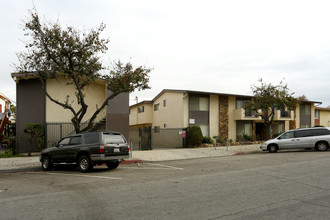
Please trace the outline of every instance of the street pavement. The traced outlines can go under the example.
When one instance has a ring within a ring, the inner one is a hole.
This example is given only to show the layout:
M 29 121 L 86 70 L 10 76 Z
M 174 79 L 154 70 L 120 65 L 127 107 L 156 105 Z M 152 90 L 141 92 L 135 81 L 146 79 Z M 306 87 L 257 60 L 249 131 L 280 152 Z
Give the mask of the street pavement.
M 125 160 L 123 163 L 149 162 L 162 161 L 178 160 L 191 159 L 213 157 L 229 156 L 249 153 L 262 152 L 260 149 L 260 144 L 255 145 L 244 145 L 223 147 L 193 148 L 167 149 L 157 149 L 145 151 L 135 151 L 131 152 L 131 158 Z M 28 157 L 22 157 L 4 158 L 0 158 L 0 171 L 16 170 L 23 169 L 31 168 L 40 167 L 41 164 L 39 160 L 39 156 L 32 156 Z

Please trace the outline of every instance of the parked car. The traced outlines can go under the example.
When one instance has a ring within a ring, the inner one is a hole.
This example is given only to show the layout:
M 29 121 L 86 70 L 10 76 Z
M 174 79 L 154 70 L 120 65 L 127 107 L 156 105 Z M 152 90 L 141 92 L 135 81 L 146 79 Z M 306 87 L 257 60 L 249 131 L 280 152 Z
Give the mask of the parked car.
M 130 154 L 129 153 L 130 149 L 124 136 L 118 132 L 113 132 L 106 131 L 102 132 L 89 132 L 67 136 L 60 140 L 56 146 L 44 149 L 41 153 L 40 160 L 43 170 L 51 170 L 53 166 L 60 163 L 63 164 L 77 164 L 81 172 L 89 172 L 96 164 L 100 165 L 105 163 L 109 169 L 113 169 L 117 168 L 121 161 L 126 158 L 129 158 Z
M 284 133 L 274 139 L 269 140 L 263 143 L 260 147 L 263 151 L 268 151 L 273 154 L 279 150 L 288 149 L 309 149 L 314 148 L 319 151 L 325 151 L 329 148 L 330 144 L 330 128 L 322 127 L 315 128 L 311 128 L 291 130 Z

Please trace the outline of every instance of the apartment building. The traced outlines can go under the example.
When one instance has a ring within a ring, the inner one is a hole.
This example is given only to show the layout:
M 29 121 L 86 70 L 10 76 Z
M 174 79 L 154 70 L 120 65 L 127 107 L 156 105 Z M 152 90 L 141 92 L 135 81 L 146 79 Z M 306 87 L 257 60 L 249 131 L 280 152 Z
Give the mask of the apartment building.
M 315 125 L 325 126 L 326 127 L 330 127 L 330 108 L 315 107 Z
M 176 90 L 164 89 L 152 101 L 144 101 L 130 106 L 129 122 L 130 128 L 142 128 L 151 127 L 155 129 L 178 128 L 185 128 L 192 125 L 200 125 L 203 135 L 212 137 L 219 135 L 224 138 L 236 142 L 242 135 L 249 135 L 255 140 L 262 140 L 266 138 L 266 131 L 262 120 L 252 112 L 248 111 L 243 108 L 244 104 L 252 99 L 252 96 L 198 91 L 186 90 Z M 315 104 L 321 102 L 311 101 L 300 101 L 294 112 L 286 109 L 276 109 L 274 117 L 274 123 L 272 127 L 272 134 L 281 133 L 288 130 L 298 128 L 313 127 L 315 124 Z
M 70 111 L 56 104 L 46 97 L 46 92 L 52 96 L 56 100 L 64 102 L 68 99 L 69 102 L 74 109 L 79 109 L 79 105 L 75 99 L 75 89 L 66 78 L 59 76 L 56 78 L 47 80 L 44 87 L 34 73 L 28 73 L 24 74 L 16 73 L 12 73 L 12 78 L 16 83 L 17 117 L 16 129 L 17 153 L 26 153 L 30 147 L 29 143 L 23 139 L 27 135 L 23 132 L 28 123 L 37 123 L 45 126 L 46 134 L 46 142 L 48 147 L 59 140 L 63 136 L 75 133 L 74 128 L 71 122 L 73 115 Z M 129 108 L 129 93 L 123 93 L 109 101 L 109 105 L 103 109 L 96 119 L 95 124 L 102 124 L 102 129 L 120 131 L 127 139 L 129 134 L 129 129 L 128 124 L 129 118 L 128 114 Z M 85 94 L 85 101 L 89 107 L 82 121 L 83 122 L 87 121 L 110 93 L 105 82 L 101 80 L 94 81 L 84 90 Z M 39 150 L 32 148 L 33 152 Z

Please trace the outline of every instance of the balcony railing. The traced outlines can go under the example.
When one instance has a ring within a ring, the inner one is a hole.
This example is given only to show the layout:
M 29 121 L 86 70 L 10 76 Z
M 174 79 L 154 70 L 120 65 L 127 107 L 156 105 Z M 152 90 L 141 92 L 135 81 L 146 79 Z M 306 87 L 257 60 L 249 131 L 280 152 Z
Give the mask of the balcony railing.
M 291 111 L 275 110 L 274 119 L 275 120 L 293 120 L 294 118 L 294 113 L 295 112 Z
M 255 111 L 246 110 L 243 108 L 239 108 L 241 109 L 235 109 L 234 114 L 235 120 L 261 120 L 261 117 L 257 116 Z

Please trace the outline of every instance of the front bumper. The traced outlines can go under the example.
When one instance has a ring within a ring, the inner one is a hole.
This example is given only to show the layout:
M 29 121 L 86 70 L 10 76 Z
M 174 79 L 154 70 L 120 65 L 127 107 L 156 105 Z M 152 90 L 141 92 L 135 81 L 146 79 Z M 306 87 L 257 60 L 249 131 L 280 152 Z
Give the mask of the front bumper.
M 91 154 L 90 157 L 92 161 L 105 161 L 116 160 L 120 160 L 125 159 L 130 157 L 130 155 L 129 154 L 125 155 L 111 156 L 105 156 L 105 154 Z
M 264 151 L 267 151 L 267 145 L 264 145 L 264 144 L 260 146 L 260 149 Z

